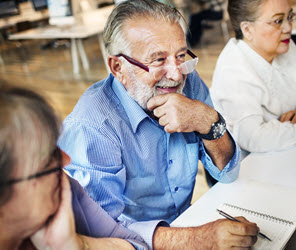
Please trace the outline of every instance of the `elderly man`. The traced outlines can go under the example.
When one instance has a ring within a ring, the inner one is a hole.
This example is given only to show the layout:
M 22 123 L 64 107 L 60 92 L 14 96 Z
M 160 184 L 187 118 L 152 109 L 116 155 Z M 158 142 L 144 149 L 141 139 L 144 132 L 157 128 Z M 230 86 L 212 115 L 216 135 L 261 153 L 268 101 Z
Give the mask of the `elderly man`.
M 66 169 L 113 218 L 120 218 L 128 228 L 140 234 L 146 241 L 150 247 L 155 249 L 167 247 L 168 249 L 185 247 L 190 249 L 206 247 L 251 246 L 256 239 L 257 228 L 255 224 L 219 220 L 200 227 L 188 228 L 169 228 L 162 219 L 170 223 L 190 206 L 199 159 L 212 176 L 223 182 L 232 182 L 239 174 L 239 150 L 225 127 L 224 118 L 213 109 L 208 89 L 194 69 L 198 58 L 185 61 L 186 54 L 195 57 L 187 48 L 185 36 L 179 23 L 181 16 L 177 10 L 153 0 L 135 0 L 119 3 L 109 17 L 104 33 L 105 48 L 108 54 L 108 64 L 112 73 L 106 79 L 91 86 L 80 99 L 73 111 L 64 122 L 64 132 L 59 140 L 60 147 L 72 157 L 72 164 Z

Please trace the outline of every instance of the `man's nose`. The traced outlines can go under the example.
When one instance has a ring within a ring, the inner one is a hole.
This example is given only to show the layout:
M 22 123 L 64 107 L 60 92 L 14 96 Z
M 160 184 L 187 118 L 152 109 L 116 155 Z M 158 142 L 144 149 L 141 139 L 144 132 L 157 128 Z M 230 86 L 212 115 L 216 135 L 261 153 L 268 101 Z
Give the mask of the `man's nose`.
M 176 63 L 176 62 L 173 61 L 171 62 L 167 65 L 165 66 L 166 72 L 165 78 L 166 77 L 168 79 L 175 81 L 180 81 L 182 79 L 182 75 L 178 66 Z

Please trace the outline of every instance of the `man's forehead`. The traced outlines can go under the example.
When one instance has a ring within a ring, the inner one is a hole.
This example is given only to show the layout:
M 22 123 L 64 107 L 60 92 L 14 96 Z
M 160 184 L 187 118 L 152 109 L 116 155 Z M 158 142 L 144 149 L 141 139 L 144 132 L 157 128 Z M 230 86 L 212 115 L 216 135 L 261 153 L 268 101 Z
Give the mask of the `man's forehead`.
M 181 49 L 186 48 L 186 41 L 184 33 L 181 27 L 178 23 L 170 23 L 164 20 L 159 20 L 151 18 L 146 18 L 142 19 L 132 19 L 125 25 L 124 30 L 127 39 L 131 46 L 131 50 L 136 53 L 155 54 L 165 53 L 171 51 L 176 51 Z
M 187 46 L 179 47 L 175 47 L 171 45 L 168 46 L 161 50 L 161 48 L 156 48 L 158 47 L 152 48 L 147 50 L 147 55 L 148 53 L 149 57 L 154 58 L 162 56 L 167 56 L 169 54 L 174 53 L 179 53 L 183 52 L 183 53 L 187 51 Z M 160 50 L 157 50 L 158 49 Z

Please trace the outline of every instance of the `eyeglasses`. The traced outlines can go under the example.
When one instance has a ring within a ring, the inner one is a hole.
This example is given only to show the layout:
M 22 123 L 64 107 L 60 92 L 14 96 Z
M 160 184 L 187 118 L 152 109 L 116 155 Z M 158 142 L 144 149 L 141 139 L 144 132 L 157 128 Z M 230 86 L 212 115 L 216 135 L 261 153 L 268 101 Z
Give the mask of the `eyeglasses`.
M 151 73 L 153 74 L 155 79 L 158 79 L 158 76 L 163 75 L 168 69 L 174 67 L 172 68 L 179 69 L 179 70 L 181 74 L 186 75 L 193 72 L 198 61 L 198 58 L 194 53 L 187 49 L 187 54 L 193 59 L 186 61 L 185 60 L 185 55 L 179 59 L 180 63 L 179 65 L 171 66 L 167 65 L 163 62 L 159 65 L 153 67 L 149 67 L 126 55 L 121 53 L 116 55 L 116 57 L 123 57 L 130 63 L 134 65 L 139 67 L 147 72 Z
M 256 20 L 257 21 L 266 23 L 278 29 L 280 29 L 285 26 L 283 25 L 286 24 L 288 22 L 290 26 L 295 20 L 296 14 L 295 12 L 291 12 L 287 17 L 288 18 L 280 18 L 276 20 L 272 21 L 268 21 Z
M 0 183 L 0 187 L 12 185 L 17 183 L 25 181 L 42 177 L 56 172 L 60 172 L 61 173 L 63 169 L 62 162 L 62 158 L 60 149 L 57 147 L 51 155 L 49 162 L 47 163 L 45 167 L 49 166 L 52 162 L 54 159 L 58 159 L 58 167 L 53 168 L 36 174 L 21 178 L 9 180 L 5 182 Z

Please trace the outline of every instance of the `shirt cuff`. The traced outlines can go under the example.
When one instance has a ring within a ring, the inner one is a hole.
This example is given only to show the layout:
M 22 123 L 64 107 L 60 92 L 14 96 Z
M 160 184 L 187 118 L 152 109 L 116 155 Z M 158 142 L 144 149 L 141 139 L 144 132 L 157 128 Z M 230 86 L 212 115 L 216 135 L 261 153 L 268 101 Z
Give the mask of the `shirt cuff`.
M 147 245 L 140 241 L 128 239 L 126 239 L 129 243 L 133 245 L 133 247 L 137 250 L 147 250 L 149 249 Z
M 167 223 L 168 222 L 156 220 L 158 221 L 153 220 L 155 221 L 148 221 L 134 222 L 129 225 L 128 228 L 129 229 L 139 234 L 144 240 L 147 244 L 149 248 L 149 249 L 153 249 L 153 237 L 156 227 L 160 226 L 169 227 L 169 224 Z
M 240 155 L 241 151 L 238 145 L 233 138 L 231 134 L 227 131 L 235 146 L 235 150 L 234 154 L 232 158 L 223 169 L 222 171 L 214 164 L 211 158 L 207 153 L 204 147 L 204 143 L 201 143 L 203 150 L 205 162 L 203 162 L 204 165 L 211 175 L 220 182 L 225 183 L 229 183 L 233 181 L 238 177 L 240 168 Z

